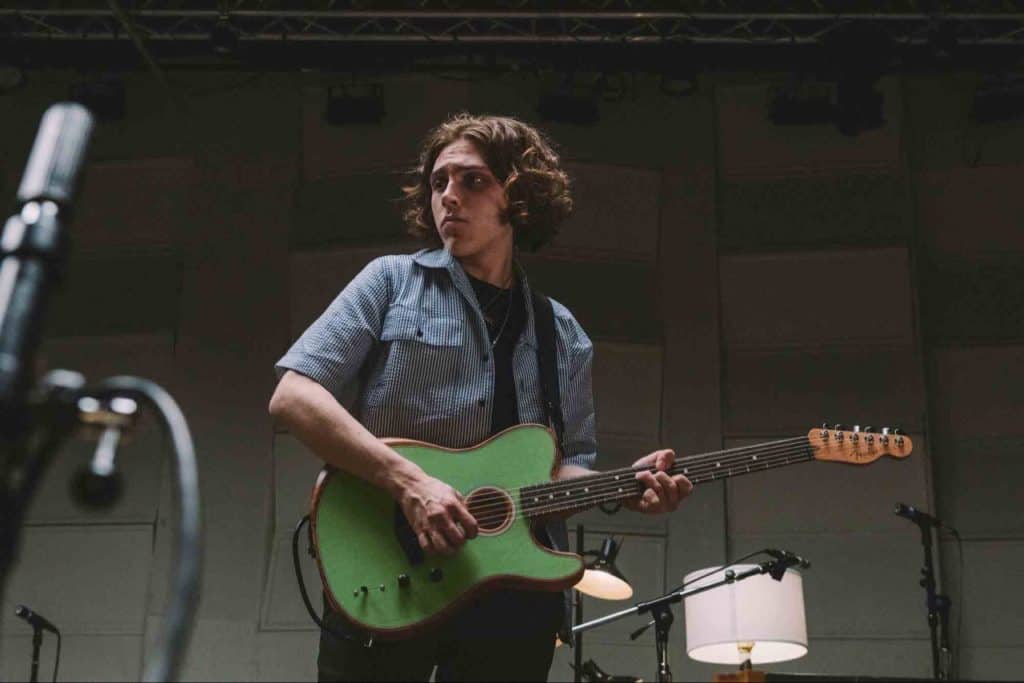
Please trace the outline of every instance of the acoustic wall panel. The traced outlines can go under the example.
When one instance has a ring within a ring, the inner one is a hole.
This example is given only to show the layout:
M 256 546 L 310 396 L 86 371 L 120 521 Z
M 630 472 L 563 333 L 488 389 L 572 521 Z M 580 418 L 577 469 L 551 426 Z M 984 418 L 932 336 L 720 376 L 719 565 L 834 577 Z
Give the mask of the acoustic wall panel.
M 66 634 L 115 635 L 137 635 L 143 632 L 151 565 L 153 530 L 152 525 L 91 525 L 27 526 L 23 529 L 20 555 L 5 591 L 2 615 L 4 633 L 18 632 L 22 623 L 13 616 L 15 604 L 26 604 L 44 614 Z
M 729 435 L 788 436 L 802 434 L 824 422 L 876 427 L 898 427 L 906 431 L 920 431 L 923 426 L 924 391 L 921 365 L 911 344 L 893 346 L 867 345 L 858 348 L 816 349 L 788 349 L 776 351 L 734 351 L 726 353 L 724 380 L 726 430 Z
M 948 540 L 943 542 L 942 551 L 949 576 L 943 588 L 963 611 L 963 633 L 961 637 L 964 647 L 997 648 L 1024 648 L 1024 594 L 1017 588 L 1024 579 L 1024 540 L 971 540 L 964 541 L 963 582 L 955 579 L 959 574 L 955 544 Z M 955 615 L 950 624 L 955 624 Z
M 653 264 L 641 262 L 611 261 L 575 261 L 524 255 L 521 259 L 532 286 L 568 307 L 592 339 L 652 344 L 661 340 L 661 319 L 659 308 L 658 274 Z
M 276 533 L 269 553 L 265 584 L 263 588 L 259 617 L 259 630 L 266 631 L 317 630 L 316 625 L 310 618 L 302 600 L 295 573 L 292 552 L 292 529 L 280 529 Z M 300 566 L 308 594 L 315 610 L 319 614 L 323 605 L 321 579 L 314 560 L 308 553 L 308 526 L 299 538 L 299 554 Z
M 881 244 L 907 241 L 912 235 L 908 198 L 909 188 L 901 175 L 889 169 L 798 171 L 778 177 L 770 176 L 742 177 L 722 180 L 719 238 L 720 247 L 728 252 L 769 248 L 818 247 L 833 248 L 840 244 L 874 246 Z
M 62 640 L 59 668 L 57 680 L 70 681 L 140 681 L 142 670 L 142 635 L 72 635 L 64 634 Z M 5 636 L 0 643 L 0 676 L 6 681 L 30 681 L 32 643 L 31 628 L 22 622 L 17 627 L 5 632 Z M 39 671 L 39 680 L 51 681 L 56 651 L 56 637 L 46 632 L 40 652 Z
M 926 445 L 921 435 L 912 433 L 915 449 L 909 457 L 899 460 L 885 456 L 871 464 L 859 465 L 819 461 L 806 462 L 736 477 L 727 480 L 729 532 L 738 535 L 777 534 L 819 534 L 831 536 L 849 533 L 880 532 L 905 532 L 909 523 L 893 513 L 895 503 L 900 501 L 927 510 Z M 748 446 L 756 440 L 727 440 L 727 447 Z
M 406 180 L 400 173 L 381 170 L 333 176 L 300 184 L 297 189 L 294 216 L 290 231 L 290 247 L 292 251 L 299 249 L 322 248 L 328 245 L 354 245 L 401 241 L 406 238 L 401 206 L 398 201 L 403 195 L 401 189 Z
M 255 668 L 252 680 L 269 683 L 285 680 L 297 680 L 312 681 L 317 679 L 316 659 L 319 639 L 319 632 L 257 632 L 255 644 Z
M 600 434 L 644 437 L 656 443 L 660 424 L 662 364 L 662 352 L 660 346 L 609 342 L 595 342 L 594 349 L 593 380 L 598 430 Z
M 615 260 L 638 260 L 651 261 L 656 257 L 658 233 L 660 173 L 653 170 L 623 166 L 573 163 L 565 165 L 571 179 L 575 212 L 562 227 L 550 248 L 545 248 L 544 254 L 556 249 L 578 257 L 597 252 Z
M 918 530 L 908 523 L 905 530 L 880 533 L 842 533 L 830 534 L 787 532 L 783 534 L 732 534 L 730 557 L 738 557 L 763 548 L 785 548 L 809 560 L 812 568 L 802 571 L 808 634 L 813 637 L 844 637 L 893 639 L 927 637 L 927 625 L 924 619 L 924 592 L 918 585 L 922 551 Z
M 993 538 L 1020 539 L 1024 536 L 1024 517 L 1021 513 L 1021 499 L 1019 483 L 1024 477 L 1024 437 L 1020 436 L 951 439 L 940 443 L 936 456 L 937 517 L 966 536 Z
M 193 159 L 188 157 L 167 157 L 154 159 L 138 159 L 102 162 L 89 164 L 86 181 L 83 185 L 80 204 L 70 231 L 74 250 L 132 246 L 156 246 L 171 247 L 178 245 L 190 219 L 189 203 L 200 176 Z
M 947 438 L 1024 436 L 1024 345 L 1004 346 L 941 348 L 933 350 L 935 411 L 934 420 L 942 436 Z
M 1024 179 L 1024 165 L 1014 165 L 961 167 L 944 170 L 922 171 L 915 176 L 915 195 L 918 219 L 923 227 L 922 233 L 931 254 L 959 257 L 1004 254 L 1008 252 L 1024 252 L 1024 230 L 1020 229 L 1019 217 L 1024 213 L 1024 194 L 1019 191 Z
M 750 348 L 808 347 L 830 345 L 911 344 L 913 327 L 907 251 L 900 248 L 885 248 L 722 256 L 720 260 L 722 323 L 725 344 L 731 349 Z

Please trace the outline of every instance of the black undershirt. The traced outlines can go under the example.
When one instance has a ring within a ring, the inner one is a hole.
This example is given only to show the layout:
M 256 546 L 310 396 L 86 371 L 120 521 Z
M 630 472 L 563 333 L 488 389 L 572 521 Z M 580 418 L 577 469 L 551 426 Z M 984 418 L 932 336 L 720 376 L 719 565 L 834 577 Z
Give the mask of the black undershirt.
M 526 323 L 525 301 L 520 283 L 514 282 L 510 289 L 503 289 L 469 276 L 469 278 L 483 313 L 494 358 L 495 384 L 491 429 L 492 435 L 520 423 L 513 365 L 514 349 Z M 551 633 L 559 628 L 563 620 L 563 593 L 535 590 L 503 589 L 491 592 L 481 599 L 475 599 L 451 624 L 452 633 L 461 638 L 480 637 L 507 637 L 511 635 L 527 633 Z M 535 530 L 538 540 L 547 547 L 553 547 L 544 526 L 538 526 Z
M 525 324 L 526 313 L 522 291 L 517 282 L 513 283 L 510 289 L 500 288 L 470 276 L 469 278 L 484 316 L 494 357 L 495 379 L 493 408 L 491 426 L 491 436 L 519 422 L 519 418 L 513 364 L 514 349 Z

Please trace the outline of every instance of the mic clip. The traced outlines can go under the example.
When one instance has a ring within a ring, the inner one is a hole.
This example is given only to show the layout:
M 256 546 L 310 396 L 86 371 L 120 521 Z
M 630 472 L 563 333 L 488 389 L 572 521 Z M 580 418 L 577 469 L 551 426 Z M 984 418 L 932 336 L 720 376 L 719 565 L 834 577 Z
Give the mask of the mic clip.
M 93 430 L 100 430 L 95 453 L 88 466 L 80 469 L 75 475 L 71 485 L 73 498 L 82 506 L 92 508 L 108 508 L 120 499 L 123 488 L 122 476 L 116 467 L 116 455 L 123 433 L 133 427 L 137 417 L 138 405 L 133 399 L 117 396 L 103 400 L 87 396 L 78 400 L 79 421 Z

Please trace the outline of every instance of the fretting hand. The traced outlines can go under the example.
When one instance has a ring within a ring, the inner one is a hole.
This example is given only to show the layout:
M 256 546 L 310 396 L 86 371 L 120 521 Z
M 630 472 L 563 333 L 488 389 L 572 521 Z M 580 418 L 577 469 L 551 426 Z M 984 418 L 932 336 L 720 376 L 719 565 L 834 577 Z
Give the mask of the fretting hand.
M 684 475 L 668 475 L 667 470 L 674 464 L 675 454 L 670 448 L 650 453 L 633 463 L 633 468 L 655 467 L 656 473 L 645 470 L 636 473 L 636 479 L 647 487 L 642 496 L 624 501 L 624 506 L 634 511 L 650 514 L 656 514 L 674 511 L 680 503 L 692 491 L 693 485 Z
M 461 494 L 451 486 L 433 477 L 424 475 L 405 488 L 398 501 L 422 549 L 428 553 L 453 554 L 469 539 L 476 537 L 478 529 L 476 521 L 470 513 Z

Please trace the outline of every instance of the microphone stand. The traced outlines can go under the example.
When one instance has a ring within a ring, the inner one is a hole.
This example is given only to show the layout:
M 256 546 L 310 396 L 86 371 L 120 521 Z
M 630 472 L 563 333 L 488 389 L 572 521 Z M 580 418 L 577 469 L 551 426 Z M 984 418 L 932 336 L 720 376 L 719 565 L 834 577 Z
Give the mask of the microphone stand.
M 38 679 L 38 672 L 40 660 L 40 652 L 42 640 L 42 628 L 37 625 L 33 624 L 32 651 L 32 657 L 30 679 L 30 683 L 37 683 Z
M 669 632 L 674 619 L 670 605 L 680 602 L 688 597 L 754 576 L 768 573 L 781 576 L 785 569 L 799 564 L 800 560 L 794 556 L 786 556 L 775 560 L 765 562 L 737 574 L 732 570 L 726 570 L 722 580 L 692 589 L 679 589 L 652 600 L 638 603 L 629 608 L 574 626 L 572 630 L 574 635 L 618 620 L 629 616 L 650 613 L 653 617 L 655 629 L 656 654 L 658 663 L 657 682 L 662 683 L 671 683 L 672 677 L 668 655 Z
M 924 554 L 924 566 L 921 571 L 922 577 L 920 584 L 926 591 L 927 620 L 929 625 L 933 670 L 933 675 L 936 680 L 948 679 L 949 672 L 946 665 L 951 652 L 948 639 L 948 619 L 951 602 L 948 596 L 937 593 L 934 571 L 932 533 L 931 524 L 919 521 L 917 523 L 920 529 Z M 941 625 L 941 637 L 938 633 Z

